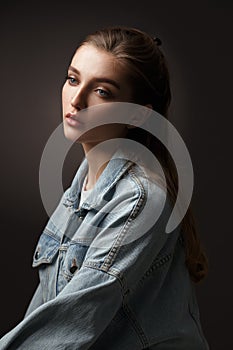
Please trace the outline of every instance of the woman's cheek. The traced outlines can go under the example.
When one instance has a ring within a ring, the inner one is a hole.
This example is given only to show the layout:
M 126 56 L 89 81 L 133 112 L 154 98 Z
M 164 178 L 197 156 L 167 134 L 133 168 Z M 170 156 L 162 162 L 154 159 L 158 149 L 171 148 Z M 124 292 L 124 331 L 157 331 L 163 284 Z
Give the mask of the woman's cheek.
M 67 85 L 67 84 L 66 82 L 63 86 L 62 91 L 62 98 L 63 102 L 67 103 L 68 101 L 69 99 L 70 101 L 72 93 L 71 90 Z

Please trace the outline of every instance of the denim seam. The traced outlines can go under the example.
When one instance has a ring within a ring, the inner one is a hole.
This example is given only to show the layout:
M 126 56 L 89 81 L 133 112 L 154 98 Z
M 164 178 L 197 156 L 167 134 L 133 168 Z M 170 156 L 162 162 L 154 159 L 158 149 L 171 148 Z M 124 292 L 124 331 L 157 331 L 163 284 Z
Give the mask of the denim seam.
M 107 271 L 103 271 L 102 267 L 98 267 L 95 263 L 90 262 L 86 262 L 85 261 L 84 266 L 99 270 L 100 271 L 109 275 L 111 275 L 116 278 L 121 287 L 122 297 L 123 298 L 122 307 L 127 318 L 138 336 L 140 341 L 143 346 L 144 347 L 149 346 L 149 343 L 147 338 L 141 326 L 135 317 L 133 313 L 129 307 L 126 301 L 127 296 L 129 291 L 127 287 L 127 284 L 122 274 L 116 270 L 112 268 Z
M 58 229 L 60 228 L 55 227 L 56 226 L 52 223 L 54 227 L 54 228 L 53 231 L 48 228 L 48 226 L 49 222 L 44 229 L 43 233 L 44 233 L 48 235 L 53 238 L 60 243 L 60 239 L 61 239 L 63 233 Z
M 129 292 L 129 289 L 125 278 L 123 274 L 119 271 L 113 268 L 108 268 L 110 269 L 106 272 L 110 275 L 114 276 L 119 282 L 121 286 L 122 292 L 123 299 Z
M 60 242 L 60 237 L 56 235 L 53 231 L 49 230 L 46 226 L 42 234 L 45 234 L 57 241 L 59 244 Z
M 188 305 L 189 313 L 190 315 L 193 320 L 193 322 L 194 322 L 197 329 L 200 337 L 203 342 L 203 344 L 207 344 L 205 342 L 205 340 L 204 336 L 200 327 L 200 325 L 197 319 L 197 316 L 193 313 L 191 309 L 190 303 L 190 301 Z
M 129 215 L 123 227 L 118 235 L 102 265 L 101 269 L 107 272 L 114 261 L 119 251 L 121 246 L 121 242 L 122 242 L 133 219 L 135 219 L 141 208 L 144 203 L 146 196 L 145 190 L 143 186 L 140 181 L 135 174 L 130 168 L 128 171 L 131 176 L 134 179 L 138 186 L 139 193 L 139 197 Z
M 82 266 L 95 269 L 112 276 L 116 278 L 121 286 L 122 296 L 124 299 L 124 296 L 128 294 L 129 290 L 125 279 L 121 272 L 118 271 L 118 270 L 111 268 L 108 269 L 108 271 L 103 270 L 97 263 L 89 261 L 85 261 Z
M 123 304 L 123 309 L 130 323 L 133 327 L 141 342 L 144 348 L 149 346 L 149 342 L 141 326 L 134 315 L 128 304 L 124 303 Z
M 167 254 L 158 259 L 157 257 L 152 263 L 148 269 L 144 274 L 140 280 L 139 282 L 142 282 L 156 270 L 163 267 L 166 263 L 168 263 L 173 255 L 173 252 L 171 252 Z

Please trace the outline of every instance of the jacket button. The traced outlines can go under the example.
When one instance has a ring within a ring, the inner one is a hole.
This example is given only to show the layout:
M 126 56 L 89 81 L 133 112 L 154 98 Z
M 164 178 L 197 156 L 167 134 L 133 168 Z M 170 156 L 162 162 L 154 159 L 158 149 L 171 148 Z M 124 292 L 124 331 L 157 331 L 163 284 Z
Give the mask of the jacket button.
M 70 271 L 73 275 L 74 273 L 77 269 L 78 267 L 77 266 L 76 259 L 73 259 L 72 262 L 72 264 L 70 268 Z
M 39 251 L 36 251 L 35 255 L 35 259 L 38 259 L 39 257 Z

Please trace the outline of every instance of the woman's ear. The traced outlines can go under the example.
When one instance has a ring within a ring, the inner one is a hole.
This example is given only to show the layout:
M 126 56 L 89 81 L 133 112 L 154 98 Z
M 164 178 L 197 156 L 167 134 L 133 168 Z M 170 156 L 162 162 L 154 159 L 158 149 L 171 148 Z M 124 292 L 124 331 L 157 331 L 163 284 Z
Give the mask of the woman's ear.
M 129 129 L 133 129 L 134 128 L 139 127 L 144 124 L 151 114 L 151 112 L 153 109 L 152 105 L 150 104 L 146 104 L 148 105 L 142 106 L 143 107 L 131 116 L 130 121 L 132 121 L 132 124 L 127 124 L 127 128 Z

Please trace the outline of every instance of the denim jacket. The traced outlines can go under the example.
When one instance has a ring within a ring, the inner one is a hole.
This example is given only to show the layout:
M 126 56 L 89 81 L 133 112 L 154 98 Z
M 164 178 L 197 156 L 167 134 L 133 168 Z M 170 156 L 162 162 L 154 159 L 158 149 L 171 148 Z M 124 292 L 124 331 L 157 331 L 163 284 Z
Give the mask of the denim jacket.
M 170 235 L 164 232 L 172 207 L 164 190 L 157 182 L 145 177 L 141 168 L 132 161 L 121 158 L 112 158 L 99 178 L 89 196 L 79 209 L 80 190 L 88 168 L 87 159 L 83 160 L 70 186 L 63 195 L 60 202 L 40 236 L 33 258 L 33 267 L 38 267 L 40 282 L 23 320 L 0 340 L 0 349 L 57 350 L 83 350 L 87 349 L 136 350 L 144 349 L 171 350 L 205 350 L 209 348 L 202 330 L 194 287 L 191 281 L 185 264 L 184 241 L 180 225 Z M 161 211 L 161 202 L 166 203 Z M 157 214 L 158 219 L 153 221 Z

